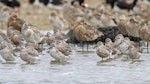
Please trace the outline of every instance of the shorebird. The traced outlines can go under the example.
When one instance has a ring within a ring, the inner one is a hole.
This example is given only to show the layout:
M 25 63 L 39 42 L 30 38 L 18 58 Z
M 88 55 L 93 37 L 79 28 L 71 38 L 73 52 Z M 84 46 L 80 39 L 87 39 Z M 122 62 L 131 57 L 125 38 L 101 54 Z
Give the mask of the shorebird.
M 6 34 L 9 38 L 12 34 L 21 34 L 20 31 L 17 30 L 13 27 L 11 26 L 7 28 Z
M 36 29 L 37 28 L 33 26 L 28 24 L 29 23 L 24 23 L 21 29 L 21 32 L 24 39 L 28 42 L 38 44 L 41 40 L 41 38 L 42 34 Z
M 48 18 L 50 22 L 53 27 L 54 34 L 58 29 L 61 30 L 65 27 L 64 26 L 63 20 L 56 12 L 52 12 Z
M 49 39 L 44 35 L 43 35 L 40 42 L 38 43 L 40 47 L 44 48 L 43 47 L 43 45 L 47 43 L 47 39 Z
M 56 40 L 62 40 L 67 41 L 68 40 L 68 36 L 62 32 L 58 29 L 57 29 L 55 33 L 47 32 L 46 39 L 46 43 L 49 45 L 55 41 Z
M 70 55 L 71 53 L 71 48 L 68 44 L 68 42 L 67 44 L 64 40 L 60 40 L 58 44 L 57 43 L 56 48 L 66 56 Z
M 110 38 L 106 38 L 105 41 L 105 46 L 112 51 L 112 55 L 113 55 L 117 54 L 118 50 L 115 48 L 114 48 L 112 40 Z
M 0 39 L 1 37 L 0 42 L 5 41 L 6 41 L 10 43 L 11 42 L 7 35 L 1 31 L 0 32 Z
M 101 27 L 99 26 L 103 26 L 103 24 L 100 17 L 101 17 L 101 14 L 97 13 L 95 13 L 90 9 L 86 8 L 84 11 L 84 18 L 88 21 L 89 21 L 90 24 L 96 28 Z
M 8 39 L 9 37 L 11 41 L 16 47 L 16 49 L 19 45 L 21 47 L 24 41 L 24 40 L 22 36 L 21 32 L 20 32 L 12 27 L 11 26 L 7 28 L 7 33 Z
M 145 24 L 142 24 L 140 29 L 139 30 L 139 35 L 141 39 L 147 42 L 147 52 L 149 52 L 149 48 L 148 50 L 149 44 L 148 43 L 150 40 L 149 35 L 150 37 L 150 30 L 147 24 L 143 23 Z
M 138 49 L 131 45 L 131 47 L 130 45 L 128 49 L 125 53 L 130 57 L 128 58 L 132 59 L 132 63 L 135 59 L 139 59 L 141 56 L 141 54 L 138 50 Z
M 15 12 L 17 12 L 12 9 L 1 4 L 0 5 L 1 5 L 0 9 L 1 7 L 0 14 L 0 19 L 2 22 L 3 23 L 7 25 L 9 17 L 13 14 L 15 14 Z M 3 29 L 3 25 L 2 23 L 2 27 Z
M 21 50 L 20 54 L 20 58 L 24 61 L 30 64 L 34 64 L 39 62 L 40 60 L 38 51 L 37 51 L 31 46 L 27 46 L 25 49 Z
M 129 45 L 129 43 L 125 41 L 125 40 L 122 34 L 118 34 L 115 38 L 115 42 L 114 42 L 113 46 L 119 50 L 121 54 L 124 54 L 127 49 L 128 49 Z
M 137 26 L 139 26 L 137 21 L 135 21 L 135 20 L 132 16 L 130 19 L 126 24 L 126 30 L 128 34 L 128 36 L 139 37 L 139 33 L 138 32 L 140 28 Z
M 0 32 L 0 49 L 3 49 L 5 47 L 10 47 L 8 48 L 13 50 L 13 46 L 10 40 L 6 34 L 1 31 Z
M 124 54 L 127 50 L 129 46 L 129 44 L 123 40 L 122 41 L 118 47 L 119 51 L 120 49 L 121 54 Z
M 8 48 L 11 50 L 14 50 L 14 48 L 11 42 L 10 43 L 4 40 L 0 43 L 0 49 L 3 49 L 7 47 Z
M 60 52 L 58 48 L 56 48 L 56 44 L 55 43 L 51 44 L 51 47 L 49 48 L 49 52 L 50 56 L 54 58 L 55 60 L 56 61 L 61 63 L 66 62 L 69 58 L 69 56 L 65 56 L 61 51 Z
M 62 32 L 60 31 L 62 30 L 57 29 L 53 34 L 54 37 L 58 40 L 63 40 L 67 41 L 69 38 L 67 35 Z
M 73 27 L 74 23 L 76 23 L 76 22 L 78 18 L 78 17 L 83 16 L 84 12 L 83 14 L 82 7 L 78 6 L 80 5 L 75 4 L 72 6 L 69 4 L 65 3 L 62 9 L 62 12 L 63 16 L 68 22 L 69 28 L 70 26 L 72 30 L 72 25 Z
M 139 47 L 138 44 L 133 41 L 132 41 L 127 37 L 125 37 L 124 40 L 128 45 L 133 45 L 135 47 Z
M 0 18 L 2 22 L 1 26 L 3 29 L 3 24 L 7 25 L 8 19 L 10 15 L 8 12 L 1 11 Z
M 11 26 L 17 30 L 21 32 L 22 29 L 21 28 L 25 22 L 25 21 L 19 18 L 18 18 L 16 14 L 14 14 L 10 16 L 8 20 L 7 27 Z
M 10 37 L 10 39 L 12 42 L 12 43 L 17 47 L 15 48 L 20 47 L 24 44 L 24 40 L 22 36 L 16 34 L 12 34 Z
M 119 36 L 119 38 L 116 36 L 118 39 L 116 39 L 114 44 L 116 45 L 117 43 L 119 43 L 119 45 L 117 45 L 118 50 L 120 50 L 121 54 L 125 54 L 125 52 L 129 49 L 129 46 L 133 46 L 136 47 L 138 49 L 138 51 L 140 51 L 141 52 L 141 50 L 135 42 L 132 41 L 130 41 L 130 39 L 127 37 L 124 38 L 125 37 Z M 116 44 L 115 43 L 116 43 Z
M 104 34 L 103 33 L 99 31 L 90 25 L 88 24 L 83 20 L 75 24 L 73 31 L 75 35 L 75 37 L 76 37 L 78 41 L 82 43 L 82 51 L 83 49 L 83 42 L 87 42 L 95 40 L 99 37 L 100 37 Z M 88 43 L 87 45 L 87 51 L 88 49 Z
M 28 43 L 24 46 L 27 47 L 28 46 L 32 47 L 37 51 L 39 52 L 37 53 L 41 53 L 42 52 L 42 48 L 37 44 L 32 43 Z
M 115 41 L 113 45 L 115 48 L 119 48 L 118 47 L 121 43 L 123 39 L 124 41 L 124 38 L 122 34 L 118 34 L 115 38 Z
M 133 14 L 134 16 L 138 14 L 139 15 L 143 18 L 141 19 L 145 19 L 149 20 L 150 19 L 149 15 L 150 17 L 150 11 L 146 11 L 149 9 L 150 6 L 148 1 L 147 3 L 148 0 L 138 0 L 137 6 L 133 9 Z
M 104 27 L 109 26 L 116 26 L 116 25 L 111 18 L 111 14 L 112 13 L 108 14 L 105 9 L 104 11 L 101 15 L 100 20 L 101 20 Z
M 105 46 L 102 42 L 99 41 L 96 46 L 97 47 L 96 50 L 97 55 L 102 58 L 102 62 L 104 57 L 105 58 L 106 58 L 111 56 L 112 54 L 112 53 L 109 48 Z
M 6 62 L 11 62 L 15 61 L 16 57 L 15 59 L 15 54 L 12 50 L 7 47 L 4 48 L 0 50 L 0 55 L 1 53 L 2 58 L 6 60 Z
M 126 35 L 128 35 L 126 28 L 126 26 L 128 19 L 125 15 L 123 15 L 118 18 L 113 18 L 114 23 L 118 26 L 118 28 L 121 33 L 121 34 Z
M 47 38 L 46 43 L 49 45 L 53 43 L 54 41 L 55 39 L 56 41 L 55 35 L 49 32 L 48 31 L 46 36 Z

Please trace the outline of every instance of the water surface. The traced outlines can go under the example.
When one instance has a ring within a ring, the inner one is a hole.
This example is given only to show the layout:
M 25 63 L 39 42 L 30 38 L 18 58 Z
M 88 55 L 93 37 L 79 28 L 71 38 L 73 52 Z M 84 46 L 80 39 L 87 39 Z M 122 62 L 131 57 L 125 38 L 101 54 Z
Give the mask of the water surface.
M 91 46 L 89 52 L 81 52 L 81 48 L 79 47 L 72 47 L 73 51 L 70 59 L 67 64 L 66 62 L 65 64 L 54 63 L 50 61 L 54 59 L 46 52 L 46 50 L 42 53 L 45 54 L 41 56 L 41 59 L 39 63 L 31 65 L 32 64 L 27 64 L 24 62 L 18 57 L 16 61 L 16 63 L 9 64 L 3 63 L 3 60 L 0 58 L 2 62 L 0 62 L 0 84 L 136 84 L 150 84 L 150 66 L 149 68 L 150 62 L 149 63 L 150 57 L 149 53 L 143 53 L 141 59 L 139 59 L 143 61 L 132 63 L 130 62 L 132 61 L 124 61 L 122 60 L 126 58 L 120 57 L 116 57 L 116 59 L 113 59 L 109 62 L 100 62 L 101 58 L 96 55 L 95 49 L 91 48 L 94 46 Z M 116 56 L 112 57 L 113 58 Z

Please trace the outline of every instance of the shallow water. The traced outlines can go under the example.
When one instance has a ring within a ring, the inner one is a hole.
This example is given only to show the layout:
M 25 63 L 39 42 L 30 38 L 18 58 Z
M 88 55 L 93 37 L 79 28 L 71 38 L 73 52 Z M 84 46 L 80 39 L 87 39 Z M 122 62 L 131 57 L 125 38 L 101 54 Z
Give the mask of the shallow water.
M 150 58 L 149 54 L 145 53 L 143 53 L 141 59 L 139 59 L 143 61 L 132 63 L 130 62 L 132 61 L 121 61 L 125 58 L 121 57 L 115 57 L 117 56 L 112 57 L 113 59 L 108 62 L 101 62 L 101 58 L 96 55 L 95 51 L 96 50 L 91 47 L 90 52 L 80 52 L 81 48 L 77 47 L 71 49 L 74 49 L 71 56 L 69 62 L 64 64 L 54 63 L 50 61 L 53 60 L 46 51 L 43 52 L 44 56 L 43 54 L 41 57 L 40 63 L 31 65 L 32 64 L 27 64 L 24 62 L 18 57 L 16 61 L 16 63 L 8 64 L 4 63 L 0 63 L 0 84 L 135 84 L 133 83 L 140 84 L 149 84 L 150 82 L 150 66 L 149 68 L 150 63 L 150 61 L 149 63 Z

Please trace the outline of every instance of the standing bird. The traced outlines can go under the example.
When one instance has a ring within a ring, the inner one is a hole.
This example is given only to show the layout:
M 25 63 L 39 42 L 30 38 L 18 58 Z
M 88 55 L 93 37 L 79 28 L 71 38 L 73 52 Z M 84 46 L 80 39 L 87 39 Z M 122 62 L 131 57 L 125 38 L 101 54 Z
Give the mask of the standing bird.
M 9 43 L 11 42 L 7 35 L 1 31 L 0 32 L 0 36 L 1 38 L 0 43 L 3 41 L 5 41 Z
M 7 28 L 7 34 L 8 38 L 10 38 L 11 42 L 16 46 L 16 50 L 18 48 L 21 48 L 24 40 L 22 36 L 21 32 L 20 32 L 12 27 L 11 26 Z
M 0 50 L 6 48 L 10 49 L 12 52 L 14 49 L 14 48 L 12 44 L 13 43 L 6 42 L 8 41 L 3 40 L 0 45 Z
M 71 53 L 71 47 L 67 44 L 69 43 L 66 43 L 63 39 L 62 41 L 58 41 L 60 42 L 56 45 L 56 48 L 66 56 L 69 56 Z
M 84 14 L 82 9 L 79 5 L 75 4 L 72 6 L 69 4 L 65 3 L 63 6 L 62 11 L 63 16 L 66 20 L 67 22 L 68 20 L 68 24 L 69 28 L 73 29 L 72 28 L 72 26 L 77 22 L 79 18 L 81 18 Z
M 141 56 L 141 54 L 138 50 L 138 49 L 131 45 L 130 47 L 129 45 L 129 48 L 126 52 L 126 54 L 130 57 L 128 58 L 132 59 L 132 63 L 135 59 L 139 59 Z
M 149 47 L 148 49 L 149 45 L 148 43 L 150 40 L 150 36 L 149 38 L 150 34 L 150 30 L 147 24 L 144 23 L 139 30 L 139 35 L 141 39 L 147 42 L 147 54 L 149 51 Z
M 123 34 L 119 34 L 115 37 L 115 41 L 113 45 L 115 47 L 119 50 L 121 54 L 124 54 L 127 49 L 128 49 L 129 45 L 125 40 L 123 36 L 121 35 Z
M 115 48 L 114 48 L 112 40 L 110 38 L 106 38 L 105 41 L 105 46 L 109 49 L 110 49 L 111 52 L 112 50 L 112 55 L 113 55 L 117 54 L 118 50 Z
M 138 32 L 140 28 L 139 27 L 138 28 L 139 24 L 134 18 L 129 18 L 131 19 L 127 22 L 126 27 L 127 32 L 129 37 L 131 36 L 134 37 L 139 38 L 139 32 Z M 137 41 L 137 39 L 132 39 L 135 41 Z
M 54 58 L 55 60 L 56 61 L 62 63 L 66 62 L 69 58 L 69 56 L 67 56 L 60 51 L 58 50 L 60 49 L 56 48 L 56 43 L 52 43 L 50 48 L 49 49 L 50 56 Z
M 113 18 L 114 23 L 117 25 L 119 30 L 121 34 L 126 35 L 128 34 L 126 29 L 126 25 L 128 21 L 128 18 L 125 16 L 123 15 L 118 18 Z
M 25 49 L 21 50 L 20 54 L 20 58 L 24 61 L 30 64 L 38 63 L 39 61 L 40 60 L 38 51 L 37 51 L 31 46 L 27 46 Z
M 104 34 L 103 33 L 99 31 L 90 25 L 88 24 L 83 20 L 81 21 L 76 23 L 73 29 L 74 35 L 75 33 L 75 36 L 80 43 L 82 43 L 82 51 L 83 49 L 83 42 L 87 42 L 95 40 L 99 37 L 100 37 Z M 88 43 L 87 45 L 87 51 L 88 49 Z
M 55 34 L 56 30 L 59 30 L 57 29 L 61 30 L 65 27 L 64 26 L 63 20 L 56 12 L 52 12 L 48 18 L 53 27 L 53 30 Z
M 96 52 L 98 56 L 102 58 L 102 62 L 104 57 L 105 58 L 106 58 L 111 56 L 112 54 L 112 52 L 107 48 L 109 47 L 106 47 L 103 43 L 99 41 L 96 46 L 97 47 Z
M 18 18 L 16 14 L 14 14 L 10 16 L 8 20 L 7 27 L 11 26 L 15 29 L 21 32 L 21 28 L 25 22 L 25 21 L 19 18 Z
M 97 28 L 101 26 L 103 26 L 102 20 L 101 19 L 101 15 L 98 13 L 94 13 L 90 8 L 89 10 L 88 8 L 84 10 L 84 17 L 90 24 L 96 28 Z M 107 22 L 108 24 L 108 19 Z
M 5 6 L 1 4 L 2 6 L 0 12 L 0 19 L 2 22 L 1 28 L 2 27 L 3 29 L 3 22 L 6 26 L 8 22 L 8 20 L 11 14 L 15 14 L 17 12 L 15 10 L 9 7 Z
M 59 30 L 55 30 L 57 31 L 53 33 L 55 34 L 53 34 L 57 40 L 63 40 L 67 41 L 69 39 L 67 35 Z
M 21 28 L 21 32 L 24 39 L 28 42 L 38 44 L 40 41 L 41 43 L 41 33 L 36 29 L 37 28 L 27 23 L 24 23 L 22 27 Z
M 7 47 L 4 48 L 0 50 L 0 55 L 3 56 L 1 57 L 7 61 L 5 62 L 11 62 L 15 61 L 16 57 L 15 59 L 15 55 L 13 51 Z
M 32 43 L 27 43 L 26 46 L 30 46 L 32 47 L 37 51 L 39 52 L 37 53 L 41 53 L 42 52 L 42 48 L 36 44 Z

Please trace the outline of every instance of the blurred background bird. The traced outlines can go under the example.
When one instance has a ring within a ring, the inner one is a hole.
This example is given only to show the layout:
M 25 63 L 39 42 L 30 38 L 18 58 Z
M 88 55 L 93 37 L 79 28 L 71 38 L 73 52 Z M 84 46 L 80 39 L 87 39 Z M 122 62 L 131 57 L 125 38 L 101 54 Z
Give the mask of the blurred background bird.
M 16 0 L 0 0 L 0 2 L 4 4 L 5 5 L 17 10 L 18 12 L 19 14 L 21 10 L 21 5 L 20 1 Z

